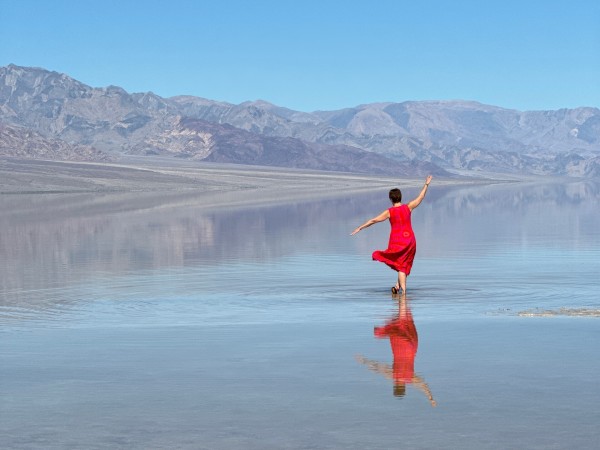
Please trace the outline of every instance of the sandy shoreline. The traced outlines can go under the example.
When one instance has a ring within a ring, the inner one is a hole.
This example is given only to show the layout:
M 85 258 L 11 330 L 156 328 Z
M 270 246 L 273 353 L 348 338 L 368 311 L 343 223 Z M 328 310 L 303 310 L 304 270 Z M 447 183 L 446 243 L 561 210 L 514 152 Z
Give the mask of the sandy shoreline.
M 128 197 L 169 200 L 187 198 L 194 198 L 194 203 L 206 206 L 223 205 L 269 204 L 297 199 L 325 197 L 372 191 L 381 189 L 386 190 L 393 186 L 418 187 L 422 182 L 422 178 L 397 178 L 334 172 L 312 171 L 281 168 L 181 161 L 161 158 L 151 159 L 130 158 L 118 163 L 93 163 L 6 159 L 0 159 L 0 196 L 43 194 L 114 194 L 118 197 Z M 435 179 L 436 186 L 474 184 L 499 182 L 494 180 L 460 179 Z
M 558 308 L 560 309 L 548 310 L 536 309 L 532 310 L 522 311 L 517 314 L 518 316 L 523 317 L 593 317 L 600 317 L 600 309 L 592 308 Z

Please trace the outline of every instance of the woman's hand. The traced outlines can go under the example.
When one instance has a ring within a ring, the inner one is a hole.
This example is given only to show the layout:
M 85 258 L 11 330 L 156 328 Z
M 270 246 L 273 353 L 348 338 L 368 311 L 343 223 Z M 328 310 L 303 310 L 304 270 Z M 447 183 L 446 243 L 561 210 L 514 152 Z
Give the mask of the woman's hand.
M 351 234 L 351 236 L 355 235 L 356 234 L 360 231 L 361 231 L 361 227 L 357 227 Z
M 425 182 L 428 186 L 429 184 L 430 183 L 432 179 L 432 175 L 428 175 L 426 179 L 426 182 Z

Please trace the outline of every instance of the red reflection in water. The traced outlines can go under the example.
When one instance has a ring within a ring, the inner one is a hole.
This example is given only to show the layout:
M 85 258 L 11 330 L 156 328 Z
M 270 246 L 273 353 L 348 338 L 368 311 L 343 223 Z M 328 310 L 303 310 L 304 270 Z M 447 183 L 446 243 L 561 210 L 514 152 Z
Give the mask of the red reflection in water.
M 400 296 L 399 301 L 399 312 L 384 325 L 373 328 L 375 337 L 382 339 L 389 338 L 393 355 L 393 365 L 385 364 L 368 359 L 359 354 L 356 358 L 358 362 L 365 365 L 372 371 L 380 374 L 394 381 L 394 396 L 403 397 L 406 392 L 406 386 L 411 385 L 423 392 L 428 398 L 432 406 L 437 405 L 426 382 L 416 373 L 414 368 L 418 345 L 418 336 L 412 315 L 405 296 Z

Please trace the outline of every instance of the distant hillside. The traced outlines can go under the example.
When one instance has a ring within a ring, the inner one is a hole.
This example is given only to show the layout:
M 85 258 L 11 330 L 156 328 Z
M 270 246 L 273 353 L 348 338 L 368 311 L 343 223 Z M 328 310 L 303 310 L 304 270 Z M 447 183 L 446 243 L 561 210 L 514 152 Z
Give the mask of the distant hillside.
M 200 160 L 354 172 L 405 175 L 423 175 L 427 172 L 443 175 L 449 175 L 446 171 L 430 163 L 396 161 L 363 149 L 346 146 L 306 142 L 295 138 L 275 138 L 252 133 L 232 126 L 186 120 L 177 104 L 150 93 L 129 94 L 119 87 L 93 88 L 62 74 L 41 69 L 12 66 L 0 68 L 0 123 L 12 127 L 17 126 L 35 133 L 37 141 L 21 142 L 0 137 L 0 156 L 27 156 L 33 158 L 44 158 L 50 154 L 35 143 L 45 139 L 54 143 L 63 142 L 64 146 L 54 145 L 52 159 L 80 159 L 72 149 L 76 146 L 94 147 L 87 155 L 102 161 L 108 155 L 114 158 L 121 154 L 164 155 Z
M 308 169 L 357 172 L 369 172 L 393 175 L 402 174 L 423 175 L 429 173 L 440 175 L 449 175 L 432 163 L 416 161 L 408 162 L 395 161 L 378 154 L 343 145 L 328 145 L 307 142 L 292 138 L 269 137 L 245 131 L 226 124 L 217 124 L 198 119 L 182 118 L 162 134 L 150 137 L 134 147 L 131 152 L 141 154 L 173 154 L 178 157 L 223 163 L 240 163 L 245 164 L 249 161 L 259 165 Z
M 242 129 L 269 136 L 293 137 L 311 142 L 349 145 L 385 155 L 401 161 L 428 161 L 448 170 L 460 172 L 496 172 L 500 173 L 593 176 L 598 170 L 595 159 L 600 153 L 600 111 L 596 108 L 579 108 L 570 110 L 521 112 L 472 102 L 456 101 L 385 103 L 364 105 L 337 111 L 305 113 L 297 112 L 261 101 L 233 105 L 186 96 L 168 99 L 185 115 L 219 123 L 227 123 Z
M 75 144 L 70 144 L 62 140 L 54 138 L 47 138 L 36 132 L 30 129 L 0 123 L 0 155 L 5 156 L 19 158 L 54 160 L 85 161 L 107 161 L 111 159 L 110 156 L 90 146 Z
M 42 69 L 10 66 L 0 68 L 0 124 L 13 130 L 28 130 L 34 133 L 20 143 L 5 132 L 0 134 L 0 156 L 18 155 L 39 158 L 52 154 L 54 159 L 89 158 L 93 159 L 116 158 L 123 154 L 153 155 L 158 154 L 198 160 L 384 174 L 419 175 L 429 172 L 439 175 L 497 173 L 555 175 L 594 177 L 599 174 L 600 138 L 600 109 L 588 108 L 522 112 L 466 101 L 383 103 L 364 105 L 336 111 L 298 112 L 262 101 L 248 102 L 236 105 L 190 96 L 162 98 L 152 93 L 129 94 L 120 87 L 93 88 L 62 74 Z M 53 153 L 41 149 L 49 146 L 54 148 Z

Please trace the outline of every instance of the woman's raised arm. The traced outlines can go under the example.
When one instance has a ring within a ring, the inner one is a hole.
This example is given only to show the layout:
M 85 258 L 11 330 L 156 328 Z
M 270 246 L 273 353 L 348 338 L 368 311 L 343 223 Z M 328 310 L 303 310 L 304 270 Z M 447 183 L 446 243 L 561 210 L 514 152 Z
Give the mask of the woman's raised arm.
M 408 203 L 407 205 L 411 211 L 417 207 L 419 206 L 419 205 L 425 197 L 429 184 L 432 180 L 432 176 L 430 174 L 426 179 L 425 183 L 421 191 L 417 197 L 413 200 Z

